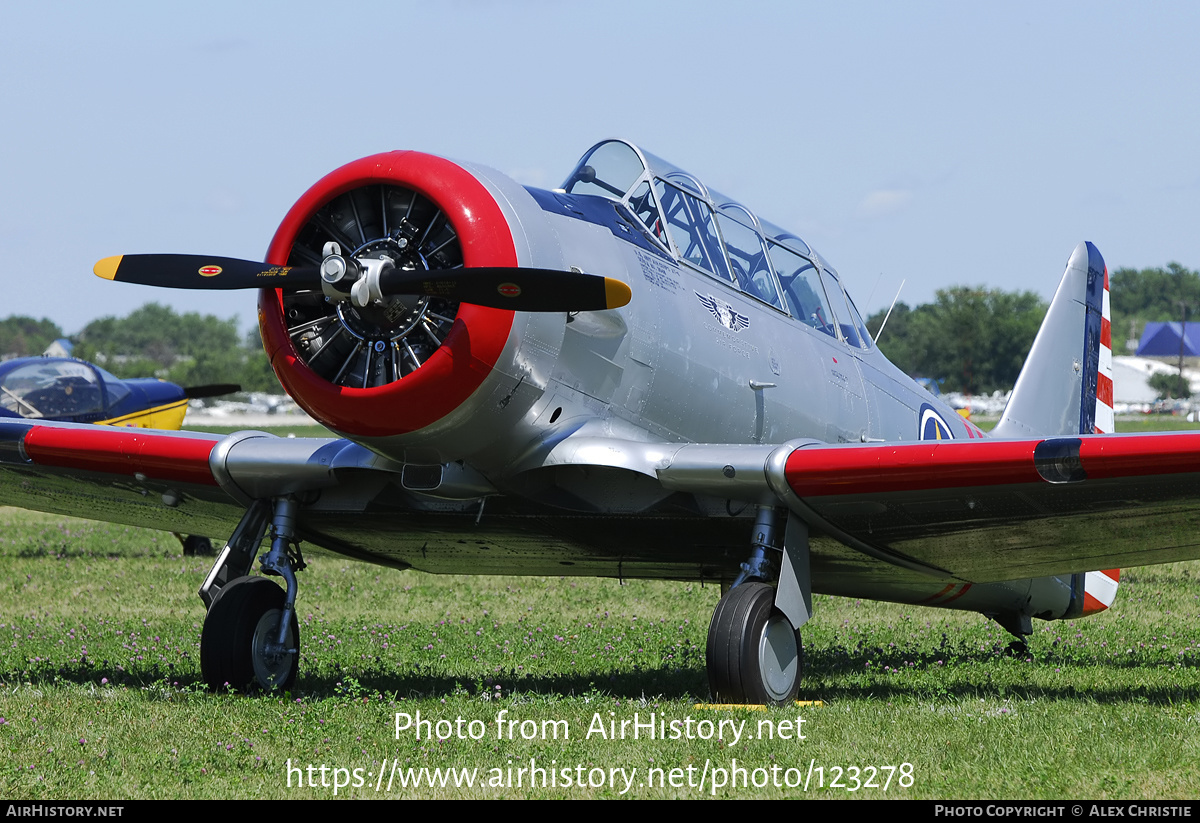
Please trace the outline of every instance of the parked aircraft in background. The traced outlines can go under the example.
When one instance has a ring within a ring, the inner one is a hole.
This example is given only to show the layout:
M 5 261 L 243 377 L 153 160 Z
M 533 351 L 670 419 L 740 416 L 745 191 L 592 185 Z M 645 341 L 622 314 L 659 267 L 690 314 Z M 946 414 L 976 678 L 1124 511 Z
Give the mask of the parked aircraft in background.
M 281 439 L 253 431 L 228 436 L 135 432 L 26 421 L 0 421 L 0 500 L 9 504 L 189 532 L 233 534 L 200 589 L 207 608 L 200 663 L 210 685 L 288 687 L 296 676 L 300 638 L 295 613 L 302 542 L 382 565 L 444 573 L 588 575 L 713 581 L 726 590 L 709 625 L 707 668 L 716 700 L 783 704 L 797 695 L 803 659 L 799 630 L 812 614 L 812 591 L 982 612 L 1021 638 L 1032 633 L 1031 619 L 1068 619 L 1107 608 L 1117 588 L 1117 567 L 1198 557 L 1200 465 L 1196 435 L 1096 436 L 1112 427 L 1107 272 L 1091 243 L 1076 248 L 1003 417 L 991 438 L 901 373 L 876 349 L 836 271 L 804 241 L 630 142 L 609 140 L 592 147 L 558 190 L 526 188 L 492 169 L 415 152 L 378 154 L 343 166 L 308 190 L 285 217 L 262 263 L 205 256 L 149 255 L 106 258 L 95 272 L 113 280 L 176 288 L 258 288 L 263 343 L 280 381 L 301 407 L 345 439 Z M 269 531 L 260 571 L 286 582 L 247 576 Z
M 89 362 L 67 357 L 42 356 L 18 358 L 0 362 L 0 417 L 7 417 L 160 429 L 179 429 L 182 425 L 189 399 L 222 395 L 240 391 L 238 385 L 226 384 L 185 388 L 162 380 L 151 378 L 122 379 Z
M 236 384 L 221 384 L 186 388 L 155 378 L 122 379 L 89 362 L 69 357 L 43 355 L 39 357 L 14 358 L 0 363 L 0 419 L 11 417 L 40 420 L 74 422 L 125 427 L 178 430 L 182 425 L 190 399 L 222 395 L 241 391 Z M 207 555 L 212 553 L 211 543 L 205 536 L 176 534 L 186 555 Z

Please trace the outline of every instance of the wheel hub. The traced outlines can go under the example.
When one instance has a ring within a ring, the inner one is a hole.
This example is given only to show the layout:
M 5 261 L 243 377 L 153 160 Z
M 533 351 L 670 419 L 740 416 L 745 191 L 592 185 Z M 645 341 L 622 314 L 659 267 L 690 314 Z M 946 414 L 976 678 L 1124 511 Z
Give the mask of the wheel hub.
M 791 694 L 799 675 L 799 654 L 795 631 L 788 620 L 780 614 L 775 614 L 766 622 L 759 639 L 758 655 L 761 679 L 770 697 L 776 701 L 783 701 Z
M 271 687 L 286 680 L 292 665 L 291 657 L 294 652 L 295 638 L 290 628 L 287 633 L 287 642 L 282 647 L 277 641 L 282 613 L 281 609 L 270 609 L 259 619 L 253 635 L 251 656 L 255 675 L 259 683 Z

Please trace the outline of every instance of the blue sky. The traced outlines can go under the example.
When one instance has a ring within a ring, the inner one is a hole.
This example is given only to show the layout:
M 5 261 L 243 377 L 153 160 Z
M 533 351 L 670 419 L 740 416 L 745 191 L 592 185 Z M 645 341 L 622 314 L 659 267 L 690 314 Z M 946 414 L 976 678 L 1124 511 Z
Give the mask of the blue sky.
M 259 258 L 289 205 L 321 175 L 361 155 L 407 147 L 486 164 L 530 185 L 556 186 L 590 144 L 615 135 L 634 141 L 808 240 L 842 273 L 865 314 L 887 305 L 902 281 L 909 304 L 931 300 L 938 288 L 961 284 L 1034 290 L 1049 298 L 1076 242 L 1092 239 L 1113 269 L 1178 263 L 1200 270 L 1200 50 L 1200 3 L 752 3 L 739 10 L 726 3 L 489 3 L 459 2 L 5 4 L 0 29 L 0 248 L 9 313 L 49 317 L 71 334 L 99 315 L 122 314 L 151 300 L 253 324 L 252 294 L 176 292 L 102 282 L 90 273 L 95 260 L 112 254 L 173 251 Z

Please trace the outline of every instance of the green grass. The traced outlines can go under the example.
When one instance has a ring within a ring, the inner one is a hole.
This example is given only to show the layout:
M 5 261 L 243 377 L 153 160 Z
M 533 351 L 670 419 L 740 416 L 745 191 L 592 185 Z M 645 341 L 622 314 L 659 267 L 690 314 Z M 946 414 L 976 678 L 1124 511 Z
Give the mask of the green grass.
M 1116 431 L 1120 433 L 1128 433 L 1170 431 L 1192 431 L 1200 429 L 1200 423 L 1190 423 L 1183 417 L 1167 415 L 1140 415 L 1138 416 L 1122 416 L 1116 420 Z
M 293 693 L 278 697 L 210 694 L 201 687 L 198 652 L 203 610 L 196 593 L 209 561 L 185 557 L 171 535 L 2 509 L 0 518 L 0 796 L 8 798 L 333 797 L 334 773 L 363 783 L 339 788 L 337 797 L 618 797 L 624 784 L 563 788 L 561 769 L 595 778 L 594 769 L 637 769 L 629 797 L 801 797 L 801 788 L 751 785 L 762 778 L 797 779 L 822 766 L 827 785 L 841 769 L 911 765 L 911 787 L 876 770 L 876 788 L 808 788 L 816 797 L 1013 798 L 1180 798 L 1200 795 L 1200 648 L 1192 635 L 1200 612 L 1200 562 L 1125 572 L 1116 604 L 1106 614 L 1084 620 L 1035 624 L 1031 659 L 1004 655 L 1009 636 L 980 616 L 819 596 L 804 635 L 808 672 L 802 696 L 826 705 L 764 712 L 696 707 L 708 697 L 703 663 L 706 628 L 720 592 L 698 585 L 561 578 L 440 577 L 388 570 L 316 553 L 300 577 L 301 673 Z M 596 722 L 646 720 L 650 712 L 664 721 L 726 723 L 721 739 L 606 739 L 586 732 Z M 503 776 L 504 787 L 424 787 L 375 792 L 375 773 L 400 768 L 477 769 L 480 781 Z M 516 786 L 517 770 L 531 761 L 556 770 L 557 788 Z M 751 734 L 797 721 L 789 740 L 733 739 L 728 723 L 744 721 Z M 445 723 L 433 740 L 395 729 L 397 713 Z M 642 786 L 651 768 L 697 783 L 708 762 L 706 786 Z M 735 759 L 749 786 L 712 788 L 713 768 L 732 769 Z M 300 787 L 297 768 L 326 766 L 326 787 Z M 519 724 L 496 739 L 499 712 Z M 554 722 L 565 722 L 569 740 L 548 734 Z
M 1124 434 L 1172 431 L 1192 431 L 1200 429 L 1200 422 L 1190 423 L 1183 417 L 1157 414 L 1155 415 L 1122 415 L 1115 420 L 1116 432 Z M 989 431 L 998 423 L 999 417 L 989 417 L 975 416 L 970 419 L 984 431 Z

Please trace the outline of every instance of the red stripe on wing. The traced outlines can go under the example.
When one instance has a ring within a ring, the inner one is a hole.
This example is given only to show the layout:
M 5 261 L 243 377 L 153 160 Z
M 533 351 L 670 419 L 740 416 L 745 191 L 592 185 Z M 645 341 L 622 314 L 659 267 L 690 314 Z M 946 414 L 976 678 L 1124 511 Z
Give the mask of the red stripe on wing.
M 798 496 L 853 495 L 949 488 L 1012 485 L 1046 482 L 1037 470 L 1034 460 L 1035 449 L 1042 440 L 931 442 L 892 445 L 803 448 L 793 451 L 785 463 L 785 478 Z M 1079 457 L 1087 479 L 1149 476 L 1200 472 L 1200 433 L 1159 434 L 1080 437 Z M 1071 440 L 1075 438 L 1064 437 L 1047 440 Z
M 40 465 L 129 476 L 139 473 L 153 479 L 218 486 L 209 467 L 209 455 L 219 439 L 212 439 L 96 427 L 76 428 L 37 426 L 25 435 L 23 442 L 25 452 L 33 462 Z
M 1033 463 L 1034 441 L 978 441 L 955 444 L 944 441 L 892 446 L 806 449 L 797 449 L 788 457 L 785 468 L 787 482 L 799 497 L 839 494 L 860 494 L 968 486 L 1016 484 L 1041 482 Z
M 1200 435 L 1187 433 L 1161 435 L 1110 435 L 1082 439 L 1080 458 L 1088 479 L 1146 476 L 1200 472 Z

